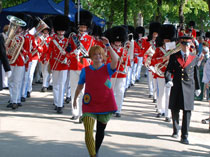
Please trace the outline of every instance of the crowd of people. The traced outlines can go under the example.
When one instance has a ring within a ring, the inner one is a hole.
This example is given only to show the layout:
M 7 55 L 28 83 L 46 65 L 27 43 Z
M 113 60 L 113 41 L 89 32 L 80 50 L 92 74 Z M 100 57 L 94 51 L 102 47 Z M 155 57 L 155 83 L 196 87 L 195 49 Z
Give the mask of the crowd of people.
M 33 82 L 40 83 L 42 78 L 42 87 L 39 92 L 53 91 L 53 104 L 57 113 L 62 115 L 63 111 L 64 103 L 70 103 L 72 108 L 72 120 L 79 120 L 79 122 L 84 124 L 85 132 L 85 140 L 90 156 L 97 156 L 100 147 L 104 137 L 104 131 L 108 122 L 113 114 L 117 117 L 121 117 L 123 102 L 127 90 L 141 80 L 141 73 L 142 65 L 146 67 L 145 75 L 148 79 L 148 98 L 152 99 L 157 113 L 156 118 L 164 117 L 166 122 L 173 122 L 173 137 L 179 138 L 179 111 L 183 110 L 182 126 L 181 131 L 181 142 L 185 144 L 189 144 L 188 135 L 191 113 L 194 103 L 194 99 L 203 100 L 204 97 L 209 98 L 209 83 L 210 79 L 209 68 L 209 62 L 210 32 L 206 32 L 205 35 L 201 34 L 194 29 L 196 23 L 191 21 L 184 27 L 176 27 L 171 24 L 161 24 L 158 22 L 151 22 L 149 26 L 149 34 L 146 36 L 144 27 L 140 26 L 136 27 L 123 25 L 119 26 L 115 26 L 103 32 L 101 27 L 93 24 L 93 17 L 91 13 L 83 10 L 79 12 L 80 18 L 75 18 L 75 22 L 71 22 L 67 16 L 62 15 L 50 16 L 43 19 L 24 13 L 18 13 L 13 16 L 7 16 L 11 24 L 5 26 L 3 32 L 0 37 L 1 41 L 1 59 L 3 64 L 2 73 L 2 79 L 0 88 L 9 89 L 10 97 L 9 103 L 7 107 L 15 110 L 31 97 L 32 87 Z M 95 119 L 97 122 L 96 141 L 94 143 L 93 130 Z M 206 122 L 210 122 L 207 117 Z M 77 12 L 75 17 L 78 17 Z

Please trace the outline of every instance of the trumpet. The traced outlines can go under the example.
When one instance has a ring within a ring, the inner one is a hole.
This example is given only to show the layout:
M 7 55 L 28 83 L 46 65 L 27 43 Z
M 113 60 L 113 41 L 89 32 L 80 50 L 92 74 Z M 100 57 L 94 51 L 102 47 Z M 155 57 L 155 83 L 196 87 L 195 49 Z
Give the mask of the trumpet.
M 163 77 L 164 77 L 164 73 L 163 69 L 166 68 L 169 62 L 169 59 L 166 60 L 161 63 L 156 64 L 154 67 L 155 73 L 160 76 Z M 179 43 L 175 46 L 177 47 L 173 49 L 166 53 L 165 53 L 164 57 L 166 57 L 178 52 L 179 51 L 181 50 L 181 44 Z

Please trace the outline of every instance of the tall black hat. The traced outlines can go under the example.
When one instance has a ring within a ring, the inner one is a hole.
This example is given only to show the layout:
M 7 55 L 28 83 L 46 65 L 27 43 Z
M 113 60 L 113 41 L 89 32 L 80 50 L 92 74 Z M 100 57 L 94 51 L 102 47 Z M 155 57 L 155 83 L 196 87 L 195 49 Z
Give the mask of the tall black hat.
M 99 26 L 95 24 L 94 23 L 92 34 L 94 36 L 102 36 L 102 28 Z
M 210 38 L 210 32 L 206 32 L 205 37 Z
M 189 24 L 187 25 L 195 27 L 195 21 L 189 21 Z
M 138 28 L 137 26 L 135 30 L 137 34 L 142 34 L 143 37 L 145 35 L 145 31 L 144 27 L 140 26 L 138 26 Z
M 55 16 L 55 17 L 53 21 L 53 25 L 54 29 L 55 32 L 60 31 L 66 31 L 68 29 L 70 22 L 68 21 L 70 21 L 68 17 L 64 15 L 59 15 Z
M 149 27 L 149 31 L 148 40 L 150 41 L 152 38 L 153 33 L 155 32 L 159 33 L 161 28 L 161 24 L 158 22 L 153 22 L 151 23 L 150 23 Z
M 121 26 L 116 26 L 112 28 L 111 31 L 111 41 L 109 42 L 113 42 L 112 43 L 116 41 L 121 41 L 123 43 L 127 40 L 128 36 L 125 28 Z
M 176 34 L 177 34 L 175 26 L 171 24 L 166 24 L 162 25 L 160 32 L 159 39 L 160 37 L 163 41 L 163 39 L 168 39 L 172 41 L 176 40 Z
M 111 29 L 112 28 L 108 29 L 103 33 L 105 37 L 109 39 L 110 43 L 111 41 L 111 32 L 112 34 Z
M 20 12 L 19 13 L 15 13 L 14 16 L 24 21 L 25 23 L 26 21 L 26 26 L 25 26 L 21 28 L 25 30 L 28 29 L 30 21 L 31 20 L 32 20 L 29 14 L 24 13 Z
M 93 16 L 92 15 L 89 11 L 83 10 L 81 11 L 80 12 L 80 19 L 78 24 L 78 17 L 77 19 L 78 13 L 78 11 L 75 15 L 75 24 L 78 25 L 84 25 L 88 27 L 89 28 L 91 28 L 93 23 Z

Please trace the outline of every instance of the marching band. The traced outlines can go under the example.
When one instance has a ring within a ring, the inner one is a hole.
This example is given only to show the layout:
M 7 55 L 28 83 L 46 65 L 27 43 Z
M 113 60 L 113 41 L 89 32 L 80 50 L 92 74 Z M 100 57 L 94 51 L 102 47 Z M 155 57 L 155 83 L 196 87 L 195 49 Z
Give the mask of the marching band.
M 81 92 L 77 100 L 77 106 L 73 108 L 73 102 L 77 85 L 82 68 L 86 67 L 92 64 L 91 60 L 88 58 L 90 48 L 95 45 L 99 45 L 105 50 L 106 56 L 103 62 L 107 64 L 111 62 L 111 58 L 110 53 L 101 40 L 101 36 L 106 36 L 110 42 L 111 46 L 118 56 L 118 62 L 116 70 L 111 79 L 111 84 L 118 109 L 114 116 L 121 117 L 123 101 L 126 91 L 137 82 L 141 81 L 141 70 L 144 65 L 148 71 L 148 76 L 149 98 L 153 98 L 153 102 L 157 112 L 157 117 L 165 117 L 165 122 L 170 122 L 172 118 L 174 131 L 173 136 L 178 135 L 178 123 L 177 121 L 178 113 L 176 106 L 173 101 L 174 91 L 183 89 L 174 89 L 181 84 L 174 81 L 179 78 L 193 86 L 189 80 L 199 80 L 196 76 L 192 79 L 192 69 L 197 67 L 196 51 L 196 47 L 198 47 L 198 43 L 196 39 L 195 23 L 191 21 L 188 28 L 184 31 L 177 32 L 175 26 L 171 24 L 161 24 L 157 22 L 151 22 L 149 26 L 149 34 L 147 38 L 145 35 L 145 28 L 141 26 L 135 28 L 132 26 L 115 26 L 103 33 L 101 28 L 93 24 L 93 15 L 88 11 L 81 10 L 80 13 L 80 19 L 76 18 L 73 26 L 68 17 L 63 15 L 58 15 L 42 19 L 23 13 L 16 14 L 15 16 L 7 16 L 10 23 L 5 44 L 7 55 L 11 68 L 11 75 L 8 81 L 10 96 L 8 107 L 14 110 L 21 106 L 24 101 L 31 96 L 32 86 L 35 70 L 40 61 L 43 80 L 41 92 L 46 92 L 52 84 L 53 88 L 53 103 L 58 114 L 62 114 L 64 103 L 71 103 L 72 113 L 71 120 L 78 120 L 81 124 L 82 110 L 82 103 L 84 91 Z M 186 114 L 185 130 L 182 130 L 182 137 L 183 143 L 188 144 L 187 138 L 191 111 L 193 108 L 194 93 L 191 99 L 192 106 L 188 108 L 181 106 L 178 109 L 183 109 Z M 174 55 L 185 51 L 188 52 L 188 60 L 182 60 L 181 56 Z M 195 90 L 197 97 L 200 93 L 199 91 L 200 87 L 197 83 L 195 88 L 190 89 Z M 185 95 L 181 95 L 184 99 L 180 100 L 185 106 Z M 206 32 L 207 41 L 208 44 L 210 35 Z M 209 53 L 209 47 L 208 45 L 205 52 Z M 179 66 L 175 70 L 173 65 Z M 172 55 L 175 61 L 170 60 Z M 170 111 L 169 108 L 172 109 L 172 116 Z M 66 100 L 64 101 L 65 94 L 66 92 Z M 75 18 L 79 15 L 76 13 Z

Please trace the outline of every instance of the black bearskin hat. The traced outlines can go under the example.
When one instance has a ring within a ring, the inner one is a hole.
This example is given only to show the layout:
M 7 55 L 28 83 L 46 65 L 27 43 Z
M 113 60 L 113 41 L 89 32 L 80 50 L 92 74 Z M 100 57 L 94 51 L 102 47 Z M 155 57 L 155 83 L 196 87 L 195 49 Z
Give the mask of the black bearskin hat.
M 174 41 L 176 38 L 176 30 L 174 25 L 170 24 L 166 24 L 162 25 L 160 32 L 159 39 L 160 37 L 163 41 L 163 39 L 168 39 L 172 41 Z
M 210 32 L 206 32 L 205 36 L 206 38 L 210 38 Z
M 97 36 L 101 37 L 102 35 L 102 28 L 99 26 L 95 24 L 94 25 L 92 33 L 93 36 Z
M 142 34 L 143 37 L 145 35 L 145 31 L 144 27 L 140 26 L 136 27 L 136 30 L 135 30 L 137 34 Z
M 49 28 L 45 28 L 48 29 L 49 33 L 51 33 L 51 29 L 53 28 L 53 19 L 50 15 L 50 17 L 44 18 L 43 21 L 47 24 Z
M 161 28 L 161 24 L 158 22 L 152 22 L 151 24 L 150 22 L 149 29 L 149 33 L 148 40 L 149 42 L 152 38 L 153 33 L 156 32 L 159 34 L 160 28 Z
M 32 19 L 31 16 L 25 13 L 19 12 L 20 13 L 15 13 L 14 16 L 22 20 L 26 23 L 26 26 L 24 26 L 21 28 L 25 30 L 29 28 L 29 24 Z
M 125 41 L 127 40 L 128 36 L 125 28 L 121 26 L 116 26 L 112 28 L 111 31 L 111 41 L 110 42 L 112 43 L 116 41 L 120 41 L 124 44 Z
M 189 24 L 187 25 L 195 27 L 195 21 L 189 21 Z
M 81 11 L 80 12 L 80 20 L 78 24 L 78 17 L 77 19 L 78 13 L 78 11 L 75 15 L 75 24 L 78 25 L 84 25 L 88 27 L 89 28 L 91 28 L 93 23 L 93 16 L 92 15 L 89 11 L 83 10 Z
M 109 42 L 111 42 L 111 29 L 108 29 L 103 33 L 106 38 L 108 38 Z
M 70 22 L 68 21 L 70 21 L 68 17 L 64 15 L 59 15 L 55 16 L 55 17 L 53 21 L 53 25 L 55 33 L 58 31 L 66 31 L 68 29 Z

